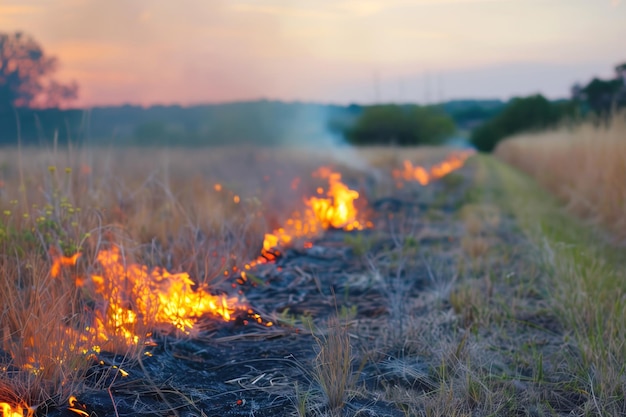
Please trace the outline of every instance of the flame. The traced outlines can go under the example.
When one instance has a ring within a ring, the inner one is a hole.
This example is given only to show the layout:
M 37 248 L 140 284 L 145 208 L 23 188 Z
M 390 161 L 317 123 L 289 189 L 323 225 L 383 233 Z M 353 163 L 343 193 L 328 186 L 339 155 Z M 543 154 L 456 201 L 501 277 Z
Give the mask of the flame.
M 170 324 L 188 334 L 198 318 L 206 314 L 212 315 L 226 321 L 231 321 L 234 311 L 248 311 L 249 307 L 239 302 L 238 298 L 210 294 L 205 287 L 196 285 L 187 273 L 172 273 L 162 268 L 149 268 L 145 265 L 126 261 L 119 248 L 114 247 L 108 250 L 102 250 L 97 254 L 98 272 L 86 277 L 75 276 L 76 285 L 83 288 L 96 302 L 93 323 L 84 329 L 87 333 L 96 336 L 96 341 L 103 344 L 115 338 L 124 340 L 130 344 L 137 344 L 142 336 L 146 334 L 150 325 L 157 324 Z M 80 253 L 69 257 L 54 255 L 50 275 L 58 276 L 62 267 L 75 265 Z
M 52 248 L 50 252 L 52 259 L 52 263 L 50 271 L 50 276 L 53 278 L 57 278 L 61 271 L 62 267 L 75 266 L 77 261 L 80 256 L 80 253 L 76 253 L 69 257 L 60 255 Z
M 406 160 L 403 163 L 403 169 L 393 169 L 392 174 L 395 180 L 416 181 L 422 185 L 427 185 L 434 180 L 438 179 L 462 167 L 468 158 L 476 152 L 472 150 L 452 153 L 443 161 L 432 166 L 429 170 L 419 165 L 415 166 L 410 161 Z
M 87 411 L 85 405 L 80 403 L 75 396 L 70 396 L 69 400 L 68 401 L 69 405 L 68 410 L 73 412 L 81 416 L 85 417 L 89 417 L 90 415 Z
M 314 177 L 328 180 L 328 189 L 325 193 L 323 186 L 316 189 L 318 195 L 305 199 L 305 208 L 303 212 L 296 211 L 286 222 L 284 226 L 276 229 L 271 233 L 265 234 L 263 245 L 262 254 L 265 261 L 275 259 L 278 247 L 287 245 L 297 238 L 314 236 L 327 229 L 334 228 L 348 230 L 360 230 L 371 226 L 371 222 L 364 222 L 358 219 L 358 211 L 354 203 L 359 197 L 359 192 L 351 189 L 341 181 L 341 174 L 333 171 L 327 167 L 322 167 L 313 173 Z
M 231 320 L 231 314 L 238 310 L 247 310 L 246 306 L 239 304 L 237 297 L 216 296 L 209 293 L 202 286 L 195 289 L 196 285 L 187 273 L 170 273 L 166 269 L 158 268 L 149 269 L 147 266 L 135 263 L 125 263 L 118 247 L 101 251 L 96 256 L 104 272 L 100 275 L 92 275 L 90 280 L 94 283 L 96 293 L 106 298 L 108 305 L 106 317 L 101 319 L 106 328 L 111 329 L 136 343 L 138 338 L 133 329 L 141 318 L 145 323 L 151 317 L 157 323 L 169 323 L 186 333 L 193 328 L 196 319 L 205 314 L 211 314 L 226 321 Z
M 0 402 L 0 415 L 3 417 L 24 417 L 24 408 L 19 406 L 12 406 L 9 404 L 5 402 Z

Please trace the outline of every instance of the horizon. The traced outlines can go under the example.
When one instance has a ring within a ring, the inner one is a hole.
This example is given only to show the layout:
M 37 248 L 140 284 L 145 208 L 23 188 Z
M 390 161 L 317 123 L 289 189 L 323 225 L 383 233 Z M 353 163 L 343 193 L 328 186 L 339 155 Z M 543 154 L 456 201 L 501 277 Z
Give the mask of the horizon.
M 518 97 L 512 97 L 509 99 L 487 98 L 468 98 L 450 99 L 440 102 L 434 102 L 426 104 L 418 102 L 398 102 L 390 101 L 371 103 L 360 103 L 356 102 L 344 103 L 338 103 L 318 101 L 293 100 L 264 98 L 253 98 L 229 101 L 211 102 L 198 102 L 182 104 L 178 103 L 158 103 L 140 104 L 124 102 L 111 104 L 79 106 L 63 106 L 62 109 L 67 110 L 88 110 L 100 108 L 111 108 L 130 107 L 148 109 L 154 107 L 176 107 L 187 108 L 207 106 L 220 106 L 253 103 L 260 103 L 264 102 L 271 103 L 279 103 L 287 105 L 312 105 L 328 107 L 334 106 L 338 107 L 382 105 L 387 105 L 410 106 L 414 105 L 423 107 L 426 106 L 439 106 L 447 103 L 460 102 L 493 102 L 498 101 L 504 104 Z M 552 99 L 548 98 L 551 101 L 558 101 L 564 99 L 558 98 Z M 35 108 L 35 110 L 47 109 L 43 108 Z
M 182 1 L 175 5 L 165 0 L 97 3 L 84 0 L 9 0 L 0 5 L 0 25 L 8 32 L 22 31 L 36 38 L 46 53 L 59 59 L 58 80 L 76 80 L 80 87 L 78 100 L 64 107 L 74 108 L 170 105 L 190 106 L 266 100 L 334 105 L 385 103 L 413 103 L 425 105 L 456 100 L 508 99 L 540 93 L 550 99 L 569 98 L 571 85 L 613 75 L 613 67 L 624 60 L 621 42 L 626 36 L 626 5 L 620 0 L 441 0 L 321 0 L 314 3 L 290 0 L 217 0 L 209 2 Z

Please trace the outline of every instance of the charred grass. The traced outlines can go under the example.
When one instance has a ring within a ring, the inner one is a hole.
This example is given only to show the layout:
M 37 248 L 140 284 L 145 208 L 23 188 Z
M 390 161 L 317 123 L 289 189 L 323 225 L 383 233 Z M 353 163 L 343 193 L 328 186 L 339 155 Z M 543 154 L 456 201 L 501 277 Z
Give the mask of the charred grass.
M 425 187 L 410 182 L 398 189 L 388 173 L 409 155 L 414 162 L 443 160 L 447 149 L 398 151 L 393 149 L 346 150 L 333 156 L 348 182 L 368 199 L 367 214 L 374 228 L 355 232 L 330 230 L 315 239 L 311 248 L 295 244 L 275 262 L 257 266 L 243 285 L 233 281 L 232 265 L 257 257 L 264 233 L 282 224 L 301 197 L 290 190 L 297 176 L 303 194 L 314 194 L 316 185 L 306 176 L 332 156 L 280 150 L 227 149 L 194 151 L 153 149 L 31 150 L 3 152 L 0 199 L 3 212 L 0 296 L 1 351 L 0 402 L 23 403 L 36 415 L 77 415 L 68 408 L 70 395 L 78 396 L 75 407 L 91 415 L 369 416 L 616 415 L 624 411 L 623 374 L 619 359 L 624 357 L 621 293 L 607 288 L 620 288 L 617 275 L 608 274 L 609 263 L 581 261 L 571 257 L 573 243 L 544 231 L 530 233 L 555 206 L 510 170 L 486 158 L 476 158 L 465 168 Z M 244 317 L 227 323 L 205 316 L 189 336 L 144 320 L 145 331 L 153 335 L 131 347 L 121 336 L 100 345 L 71 330 L 83 329 L 96 305 L 72 279 L 97 272 L 96 253 L 107 246 L 120 247 L 129 260 L 183 272 L 217 292 L 238 293 L 267 320 L 277 323 L 271 328 L 244 323 Z M 78 250 L 83 254 L 76 266 L 54 279 L 49 271 L 55 251 L 70 256 Z M 536 211 L 525 214 L 519 201 L 537 201 Z M 549 225 L 562 224 L 549 217 Z

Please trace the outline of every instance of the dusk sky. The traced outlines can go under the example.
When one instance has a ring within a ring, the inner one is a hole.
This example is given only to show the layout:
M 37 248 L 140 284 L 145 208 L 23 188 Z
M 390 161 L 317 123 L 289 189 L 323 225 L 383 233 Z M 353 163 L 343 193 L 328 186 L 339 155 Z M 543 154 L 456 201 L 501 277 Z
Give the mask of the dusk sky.
M 427 102 L 459 98 L 507 98 L 539 92 L 553 98 L 569 96 L 569 88 L 575 81 L 585 82 L 594 76 L 611 77 L 613 65 L 626 61 L 626 1 L 612 0 L 181 0 L 0 0 L 0 32 L 21 30 L 35 37 L 49 54 L 59 57 L 60 67 L 56 78 L 77 81 L 81 87 L 79 105 L 179 103 L 188 104 L 263 98 L 341 103 L 382 101 Z

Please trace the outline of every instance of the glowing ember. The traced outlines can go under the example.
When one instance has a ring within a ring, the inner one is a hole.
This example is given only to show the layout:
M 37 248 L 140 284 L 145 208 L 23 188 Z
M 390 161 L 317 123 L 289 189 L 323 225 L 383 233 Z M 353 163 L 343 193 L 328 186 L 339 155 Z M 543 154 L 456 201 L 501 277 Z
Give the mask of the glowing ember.
M 404 161 L 402 170 L 398 169 L 394 169 L 392 173 L 393 177 L 397 180 L 412 181 L 416 181 L 422 185 L 427 185 L 432 181 L 440 178 L 462 167 L 467 159 L 475 153 L 472 149 L 467 151 L 451 153 L 445 160 L 433 166 L 429 170 L 421 166 L 414 166 L 410 161 L 406 160 Z
M 358 211 L 353 203 L 359 198 L 359 193 L 351 189 L 341 181 L 341 174 L 333 171 L 327 167 L 320 167 L 312 176 L 328 180 L 328 188 L 326 192 L 321 186 L 316 189 L 318 195 L 305 200 L 306 209 L 302 212 L 294 212 L 286 222 L 284 226 L 275 230 L 271 233 L 266 234 L 264 239 L 262 253 L 265 260 L 273 260 L 278 252 L 276 248 L 290 244 L 294 239 L 302 237 L 312 237 L 329 228 L 334 228 L 348 230 L 361 230 L 367 227 L 371 227 L 371 223 L 358 220 Z M 311 243 L 306 243 L 309 248 Z

